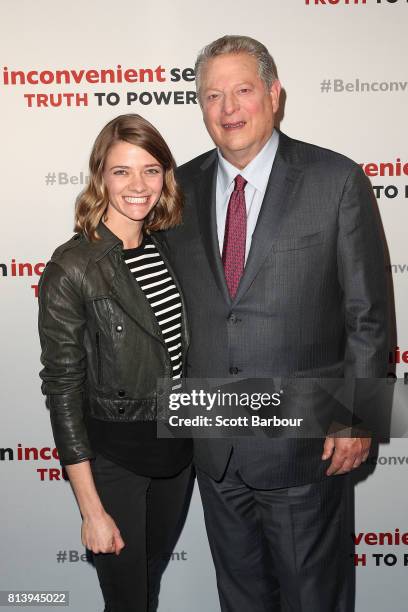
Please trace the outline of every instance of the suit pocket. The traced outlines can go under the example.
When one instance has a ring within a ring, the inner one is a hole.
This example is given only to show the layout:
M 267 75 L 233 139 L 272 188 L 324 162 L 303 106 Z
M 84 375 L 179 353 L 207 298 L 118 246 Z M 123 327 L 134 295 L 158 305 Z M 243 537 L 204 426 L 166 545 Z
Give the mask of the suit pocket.
M 273 246 L 273 251 L 276 252 L 288 251 L 297 250 L 303 249 L 322 244 L 324 241 L 324 232 L 322 231 L 311 234 L 300 236 L 296 236 L 287 238 L 283 238 L 275 242 Z

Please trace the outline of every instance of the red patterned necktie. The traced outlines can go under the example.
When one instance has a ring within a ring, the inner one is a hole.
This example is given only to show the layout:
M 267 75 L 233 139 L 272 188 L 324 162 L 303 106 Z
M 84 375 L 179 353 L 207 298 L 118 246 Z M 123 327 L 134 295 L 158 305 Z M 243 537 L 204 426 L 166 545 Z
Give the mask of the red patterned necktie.
M 247 182 L 241 175 L 237 175 L 235 179 L 235 185 L 229 201 L 226 220 L 222 258 L 227 286 L 231 297 L 234 298 L 244 269 L 245 261 L 246 233 L 246 225 L 247 221 L 245 195 L 244 189 Z

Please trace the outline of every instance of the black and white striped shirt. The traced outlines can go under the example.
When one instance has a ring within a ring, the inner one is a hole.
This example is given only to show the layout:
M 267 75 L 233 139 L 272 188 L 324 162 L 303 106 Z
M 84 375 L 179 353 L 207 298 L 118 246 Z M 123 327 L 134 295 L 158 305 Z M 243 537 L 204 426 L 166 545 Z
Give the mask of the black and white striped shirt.
M 134 277 L 147 298 L 161 330 L 170 358 L 172 366 L 172 378 L 177 379 L 181 377 L 182 369 L 182 339 L 181 335 L 182 323 L 182 307 L 180 295 L 174 282 L 158 250 L 150 237 L 146 235 L 138 248 L 124 250 L 124 259 Z

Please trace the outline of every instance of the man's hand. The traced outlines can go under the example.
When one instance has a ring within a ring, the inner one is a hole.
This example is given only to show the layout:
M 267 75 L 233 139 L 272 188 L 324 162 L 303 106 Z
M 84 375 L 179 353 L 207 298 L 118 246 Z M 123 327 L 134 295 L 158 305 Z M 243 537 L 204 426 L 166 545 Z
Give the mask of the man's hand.
M 322 460 L 326 460 L 332 457 L 332 461 L 326 473 L 326 476 L 344 474 L 358 467 L 367 460 L 372 440 L 370 437 L 347 437 L 327 436 L 325 440 Z

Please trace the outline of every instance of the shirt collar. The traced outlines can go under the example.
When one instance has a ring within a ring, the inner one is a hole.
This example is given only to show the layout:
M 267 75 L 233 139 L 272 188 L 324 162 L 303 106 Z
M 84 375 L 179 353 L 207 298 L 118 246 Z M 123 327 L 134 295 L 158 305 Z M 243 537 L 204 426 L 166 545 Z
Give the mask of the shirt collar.
M 239 174 L 256 189 L 261 192 L 265 191 L 279 142 L 279 133 L 274 129 L 271 137 L 260 151 L 245 168 L 241 170 L 235 167 L 223 157 L 220 149 L 217 149 L 218 157 L 218 172 L 217 179 L 222 193 L 226 194 L 234 181 L 235 177 Z

